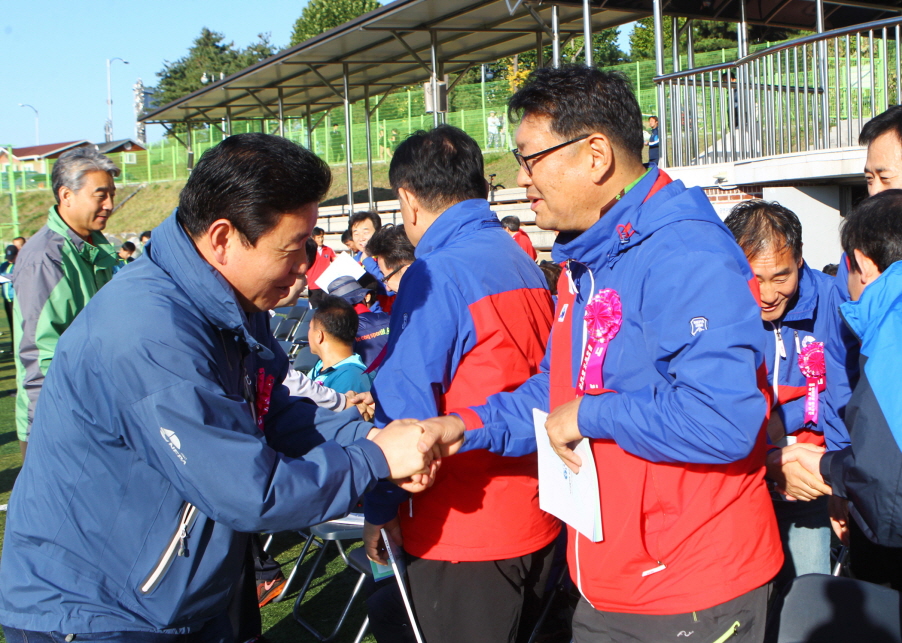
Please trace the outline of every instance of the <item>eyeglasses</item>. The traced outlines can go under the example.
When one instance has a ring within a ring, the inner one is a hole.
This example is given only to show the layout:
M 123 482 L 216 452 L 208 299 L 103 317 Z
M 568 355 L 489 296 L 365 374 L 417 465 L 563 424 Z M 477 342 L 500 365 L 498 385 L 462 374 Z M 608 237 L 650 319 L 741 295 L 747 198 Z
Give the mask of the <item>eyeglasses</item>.
M 399 267 L 381 279 L 381 283 L 387 285 L 388 280 L 390 279 L 403 269 L 409 266 L 409 264 L 404 264 Z
M 590 136 L 590 134 L 585 134 L 565 142 L 526 156 L 521 155 L 517 149 L 512 150 L 512 153 L 521 167 L 531 176 L 533 164 L 528 162 L 541 156 L 557 150 L 576 142 L 582 141 Z

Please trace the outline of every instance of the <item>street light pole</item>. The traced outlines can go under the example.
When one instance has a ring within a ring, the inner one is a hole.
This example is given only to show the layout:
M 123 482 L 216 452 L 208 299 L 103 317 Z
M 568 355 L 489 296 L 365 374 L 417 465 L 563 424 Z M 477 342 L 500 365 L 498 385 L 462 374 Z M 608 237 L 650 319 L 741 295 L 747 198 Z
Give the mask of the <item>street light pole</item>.
M 111 64 L 117 60 L 122 62 L 127 65 L 129 63 L 123 59 L 118 57 L 116 58 L 106 60 L 107 74 L 107 92 L 108 118 L 105 129 L 105 134 L 106 142 L 109 142 L 113 140 L 113 116 L 112 107 L 111 84 Z
M 39 114 L 37 109 L 33 106 L 29 104 L 21 104 L 20 102 L 19 107 L 27 107 L 33 110 L 35 114 L 35 145 L 39 145 Z

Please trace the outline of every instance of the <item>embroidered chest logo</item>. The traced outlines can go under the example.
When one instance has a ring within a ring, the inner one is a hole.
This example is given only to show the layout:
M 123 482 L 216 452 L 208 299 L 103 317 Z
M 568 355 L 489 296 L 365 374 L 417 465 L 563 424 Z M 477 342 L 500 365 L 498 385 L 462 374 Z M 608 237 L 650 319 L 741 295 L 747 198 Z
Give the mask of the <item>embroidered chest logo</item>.
M 708 329 L 708 322 L 707 318 L 699 316 L 701 317 L 696 317 L 690 320 L 690 327 L 691 335 L 694 336 Z
M 176 434 L 173 431 L 160 427 L 160 432 L 162 437 L 166 441 L 170 448 L 182 464 L 186 464 L 186 457 L 181 453 L 180 448 L 181 448 L 180 441 Z
M 617 230 L 620 242 L 622 244 L 629 242 L 631 236 L 636 233 L 632 226 L 629 222 L 625 224 L 621 224 L 617 226 Z

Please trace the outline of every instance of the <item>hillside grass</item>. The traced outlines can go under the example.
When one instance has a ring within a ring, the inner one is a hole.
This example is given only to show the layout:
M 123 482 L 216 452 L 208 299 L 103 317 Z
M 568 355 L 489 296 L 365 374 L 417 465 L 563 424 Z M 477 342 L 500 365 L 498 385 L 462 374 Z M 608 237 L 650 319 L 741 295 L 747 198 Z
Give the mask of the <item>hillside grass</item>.
M 177 205 L 180 192 L 185 184 L 184 180 L 145 184 L 143 187 L 138 184 L 119 185 L 116 202 L 122 204 L 109 221 L 105 233 L 121 239 L 152 229 L 168 216 Z M 48 210 L 55 203 L 51 191 L 45 190 L 22 192 L 17 195 L 20 235 L 30 237 L 45 223 Z M 485 175 L 496 174 L 495 182 L 509 188 L 516 187 L 517 165 L 509 152 L 492 152 L 484 155 Z M 344 165 L 332 165 L 333 181 L 323 205 L 344 204 L 347 200 L 346 170 Z M 377 200 L 390 200 L 394 198 L 390 191 L 388 179 L 389 162 L 377 161 L 373 163 L 373 186 Z M 352 169 L 355 198 L 361 209 L 366 208 L 368 183 L 366 165 L 362 163 L 355 163 Z M 0 238 L 6 243 L 13 238 L 11 225 L 11 202 L 8 192 L 0 195 Z M 124 200 L 134 193 L 134 197 Z

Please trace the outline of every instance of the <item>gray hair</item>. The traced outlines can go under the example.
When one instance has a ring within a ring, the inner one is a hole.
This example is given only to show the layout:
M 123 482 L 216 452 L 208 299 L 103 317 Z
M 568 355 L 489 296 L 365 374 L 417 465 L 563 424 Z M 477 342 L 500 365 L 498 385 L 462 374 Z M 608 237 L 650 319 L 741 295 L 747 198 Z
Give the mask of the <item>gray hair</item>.
M 68 151 L 62 155 L 55 164 L 52 171 L 52 188 L 57 204 L 60 202 L 59 189 L 64 186 L 75 192 L 79 191 L 84 183 L 84 177 L 88 172 L 99 171 L 107 172 L 114 178 L 119 176 L 120 170 L 115 163 L 92 146 L 85 146 Z

